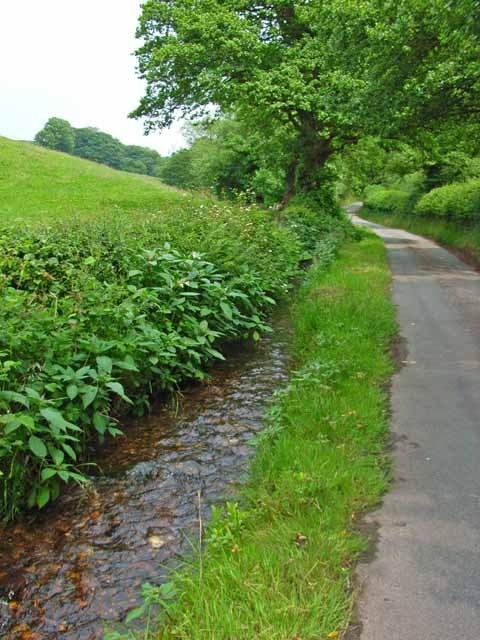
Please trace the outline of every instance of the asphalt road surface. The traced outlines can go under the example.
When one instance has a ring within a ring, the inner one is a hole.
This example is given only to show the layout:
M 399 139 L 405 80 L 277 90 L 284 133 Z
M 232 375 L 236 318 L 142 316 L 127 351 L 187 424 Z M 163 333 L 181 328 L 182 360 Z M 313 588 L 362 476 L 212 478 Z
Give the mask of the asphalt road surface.
M 367 522 L 378 530 L 374 558 L 361 564 L 357 573 L 359 589 L 357 637 L 363 640 L 480 640 L 480 275 L 453 255 L 430 241 L 402 230 L 391 229 L 356 218 L 356 223 L 367 226 L 385 240 L 393 278 L 392 295 L 397 308 L 401 334 L 405 340 L 403 366 L 393 378 L 391 393 L 394 481 L 380 508 L 367 516 Z M 360 207 L 354 204 L 349 209 L 352 214 Z

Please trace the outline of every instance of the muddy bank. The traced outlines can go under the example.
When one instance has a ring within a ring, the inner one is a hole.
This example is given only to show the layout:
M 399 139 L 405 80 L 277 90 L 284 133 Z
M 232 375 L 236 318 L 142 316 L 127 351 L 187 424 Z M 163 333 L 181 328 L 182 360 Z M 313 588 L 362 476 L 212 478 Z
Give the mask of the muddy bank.
M 94 481 L 88 494 L 74 488 L 55 505 L 48 508 L 36 522 L 19 524 L 0 531 L 0 637 L 10 640 L 91 640 L 102 638 L 104 628 L 102 621 L 118 621 L 138 603 L 140 586 L 144 581 L 161 582 L 168 570 L 190 547 L 190 540 L 198 535 L 200 515 L 205 522 L 213 503 L 229 493 L 242 478 L 254 449 L 249 442 L 262 427 L 262 417 L 271 400 L 272 392 L 286 381 L 289 368 L 288 344 L 289 340 L 288 319 L 279 313 L 274 323 L 274 332 L 255 345 L 242 345 L 232 349 L 226 362 L 216 367 L 210 383 L 185 390 L 178 408 L 158 406 L 149 417 L 123 424 L 126 436 L 118 439 L 102 451 L 98 463 L 105 475 Z

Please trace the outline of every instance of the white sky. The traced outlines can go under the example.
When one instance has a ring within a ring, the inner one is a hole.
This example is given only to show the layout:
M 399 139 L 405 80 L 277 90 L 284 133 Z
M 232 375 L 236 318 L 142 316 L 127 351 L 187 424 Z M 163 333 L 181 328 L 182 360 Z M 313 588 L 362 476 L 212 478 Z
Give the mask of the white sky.
M 182 146 L 183 140 L 179 124 L 168 131 L 144 136 L 141 121 L 127 119 L 127 114 L 137 106 L 139 98 L 143 95 L 143 83 L 135 75 L 136 58 L 132 55 L 137 45 L 134 35 L 140 8 L 140 0 L 0 0 L 0 135 L 16 139 L 30 140 L 43 126 L 49 117 L 56 116 L 68 120 L 74 127 L 93 126 L 113 135 L 128 144 L 139 144 L 153 148 L 165 155 Z

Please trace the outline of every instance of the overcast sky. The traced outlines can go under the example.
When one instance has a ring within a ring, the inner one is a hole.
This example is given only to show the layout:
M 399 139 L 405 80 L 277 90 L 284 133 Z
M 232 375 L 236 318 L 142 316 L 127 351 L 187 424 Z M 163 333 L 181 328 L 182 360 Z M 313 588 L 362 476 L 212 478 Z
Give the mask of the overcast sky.
M 142 123 L 127 118 L 127 114 L 135 107 L 143 93 L 143 84 L 135 75 L 136 58 L 132 55 L 137 43 L 134 36 L 141 0 L 0 0 L 0 135 L 17 139 L 30 140 L 51 116 L 63 117 L 75 127 L 94 126 L 117 137 L 124 143 L 146 145 L 166 155 L 183 144 L 179 125 L 170 131 L 143 136 Z

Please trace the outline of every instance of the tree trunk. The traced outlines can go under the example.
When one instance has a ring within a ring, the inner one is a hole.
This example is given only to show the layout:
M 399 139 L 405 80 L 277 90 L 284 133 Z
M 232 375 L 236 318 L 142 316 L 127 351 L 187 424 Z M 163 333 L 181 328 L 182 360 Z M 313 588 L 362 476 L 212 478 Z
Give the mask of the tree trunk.
M 280 208 L 282 209 L 286 207 L 291 199 L 295 195 L 296 185 L 296 178 L 298 163 L 298 156 L 294 154 L 289 164 L 286 172 L 285 181 L 285 189 L 284 194 L 280 203 Z

